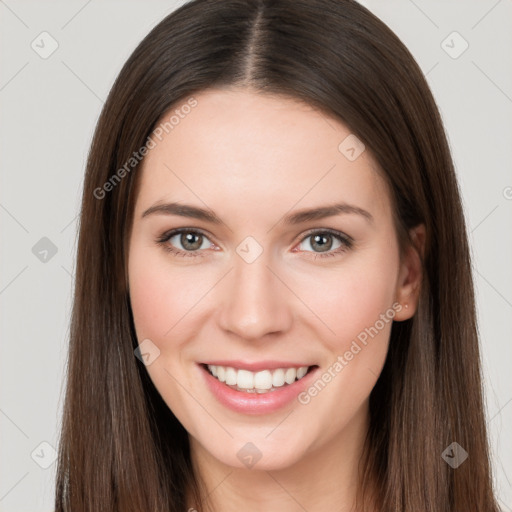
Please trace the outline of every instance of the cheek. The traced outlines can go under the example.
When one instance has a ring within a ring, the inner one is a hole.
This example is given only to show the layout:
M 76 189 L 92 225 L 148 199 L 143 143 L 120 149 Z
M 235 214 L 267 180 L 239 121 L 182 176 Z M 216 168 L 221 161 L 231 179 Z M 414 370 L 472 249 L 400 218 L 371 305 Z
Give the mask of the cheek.
M 369 265 L 368 259 L 362 257 L 357 263 L 345 266 L 334 278 L 330 275 L 312 298 L 311 309 L 320 312 L 321 321 L 334 332 L 322 338 L 322 342 L 327 351 L 327 355 L 322 361 L 322 370 L 315 382 L 299 396 L 299 402 L 304 405 L 304 412 L 318 418 L 317 425 L 319 438 L 334 436 L 351 421 L 366 402 L 381 372 L 386 359 L 391 329 L 395 312 L 393 305 L 395 274 L 393 270 L 394 258 L 383 258 Z
M 164 275 L 162 275 L 160 269 L 154 265 L 147 264 L 142 263 L 143 259 L 138 259 L 135 255 L 130 261 L 129 279 L 130 291 L 130 299 L 138 340 L 149 338 L 158 345 L 165 332 L 173 324 L 168 324 L 172 319 L 168 317 L 169 307 L 170 294 L 165 294 L 168 284 Z
M 331 335 L 326 337 L 326 341 L 334 349 L 341 350 L 362 332 L 374 325 L 380 319 L 382 314 L 394 315 L 393 310 L 389 311 L 392 306 L 395 292 L 396 278 L 393 259 L 384 257 L 377 261 L 365 259 L 354 260 L 340 268 L 335 272 L 325 273 L 325 277 L 317 273 L 314 290 L 307 294 L 307 302 L 320 319 L 329 329 Z M 311 289 L 311 282 L 306 278 L 304 285 Z M 382 329 L 380 321 L 378 325 Z
M 304 393 L 302 404 L 314 403 L 313 407 L 323 407 L 329 411 L 333 411 L 338 420 L 332 423 L 332 429 L 339 428 L 341 422 L 347 421 L 367 399 L 379 376 L 386 359 L 393 319 L 398 308 L 393 308 L 398 268 L 398 249 L 394 245 L 382 243 L 354 254 L 333 272 L 322 274 L 317 273 L 314 291 L 308 298 L 311 309 L 317 313 L 323 324 L 328 326 L 329 330 L 321 329 L 328 334 L 320 338 L 328 353 L 322 361 L 322 372 L 312 388 Z
M 190 330 L 191 324 L 187 315 L 199 298 L 190 289 L 190 273 L 183 269 L 171 268 L 165 254 L 160 254 L 153 249 L 138 246 L 131 248 L 128 271 L 129 275 L 130 299 L 136 333 L 139 344 L 148 339 L 158 348 L 159 353 L 146 368 L 147 372 L 156 388 L 171 410 L 180 413 L 180 420 L 187 420 L 187 396 L 177 382 L 185 382 L 186 378 L 181 372 L 180 360 L 182 349 L 188 339 L 193 338 L 194 333 Z M 188 327 L 189 331 L 184 330 Z
M 177 333 L 187 336 L 183 329 L 187 323 L 182 321 L 192 311 L 194 306 L 207 289 L 207 284 L 197 279 L 191 267 L 179 267 L 171 265 L 164 251 L 156 251 L 150 248 L 140 248 L 134 247 L 130 254 L 129 271 L 130 298 L 138 340 L 149 338 L 162 349 L 172 339 L 178 339 Z

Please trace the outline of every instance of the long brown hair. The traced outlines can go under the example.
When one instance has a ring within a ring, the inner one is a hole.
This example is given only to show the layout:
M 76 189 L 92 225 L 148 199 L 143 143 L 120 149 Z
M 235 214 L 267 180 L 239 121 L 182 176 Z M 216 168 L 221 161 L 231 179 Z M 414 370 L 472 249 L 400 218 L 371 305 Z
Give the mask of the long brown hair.
M 353 0 L 194 0 L 173 11 L 146 36 L 127 61 L 112 88 L 99 119 L 88 158 L 81 210 L 66 389 L 57 473 L 56 512 L 164 512 L 186 511 L 188 491 L 194 493 L 194 503 L 200 503 L 200 486 L 191 464 L 188 434 L 164 402 L 133 351 L 137 346 L 126 274 L 127 242 L 131 227 L 139 164 L 125 166 L 135 152 L 145 145 L 160 118 L 172 106 L 209 87 L 240 87 L 301 99 L 345 123 L 370 150 L 391 190 L 396 230 L 402 251 L 409 242 L 408 231 L 423 222 L 427 232 L 423 266 L 424 273 L 418 309 L 413 319 L 393 324 L 386 364 L 370 396 L 370 423 L 361 469 L 361 497 L 372 482 L 379 509 L 384 512 L 498 512 L 493 492 L 483 403 L 474 293 L 465 221 L 451 155 L 438 109 L 419 66 L 394 33 L 368 10 Z M 443 460 L 442 452 L 455 441 L 470 457 L 455 469 Z

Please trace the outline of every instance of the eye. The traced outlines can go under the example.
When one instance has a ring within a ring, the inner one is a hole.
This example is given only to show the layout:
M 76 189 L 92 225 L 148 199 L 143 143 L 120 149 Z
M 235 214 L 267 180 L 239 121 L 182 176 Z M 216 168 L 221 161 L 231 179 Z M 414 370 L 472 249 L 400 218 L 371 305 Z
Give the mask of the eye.
M 315 254 L 314 258 L 334 256 L 344 252 L 353 247 L 353 239 L 350 237 L 338 231 L 327 229 L 311 231 L 304 237 L 302 239 L 300 245 L 304 244 L 306 241 L 311 240 L 305 244 L 312 248 Z
M 155 241 L 163 246 L 164 250 L 174 253 L 179 256 L 189 257 L 202 256 L 200 250 L 208 249 L 212 244 L 206 236 L 200 231 L 187 228 L 179 228 L 165 233 Z M 176 244 L 180 245 L 181 247 L 176 247 Z
M 197 229 L 185 228 L 180 228 L 172 230 L 161 235 L 156 241 L 160 245 L 168 252 L 172 253 L 179 257 L 199 257 L 204 256 L 203 250 L 207 249 L 214 245 L 204 233 Z M 329 229 L 317 229 L 308 233 L 301 240 L 299 247 L 303 245 L 306 241 L 310 240 L 307 244 L 313 251 L 301 248 L 301 251 L 314 253 L 314 259 L 338 255 L 352 248 L 353 244 L 352 238 L 340 232 Z

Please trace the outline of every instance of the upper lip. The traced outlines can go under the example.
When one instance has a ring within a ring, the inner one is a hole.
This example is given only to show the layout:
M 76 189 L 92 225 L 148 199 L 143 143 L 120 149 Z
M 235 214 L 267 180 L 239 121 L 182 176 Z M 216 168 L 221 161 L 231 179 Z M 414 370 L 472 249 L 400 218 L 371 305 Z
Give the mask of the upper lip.
M 269 369 L 269 370 L 281 368 L 290 368 L 309 367 L 314 365 L 301 362 L 280 361 L 272 360 L 250 362 L 238 360 L 214 360 L 210 361 L 205 361 L 200 364 L 230 367 L 237 369 L 242 369 L 254 372 Z

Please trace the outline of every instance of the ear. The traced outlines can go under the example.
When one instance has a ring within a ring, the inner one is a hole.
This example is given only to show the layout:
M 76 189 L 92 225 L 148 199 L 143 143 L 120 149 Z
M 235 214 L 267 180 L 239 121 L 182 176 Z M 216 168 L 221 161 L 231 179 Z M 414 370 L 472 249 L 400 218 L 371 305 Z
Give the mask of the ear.
M 412 317 L 416 313 L 423 272 L 423 268 L 422 261 L 424 256 L 426 233 L 425 224 L 421 224 L 410 230 L 411 239 L 413 243 L 406 248 L 405 253 L 400 264 L 400 269 L 397 281 L 395 295 L 395 300 L 403 306 L 395 315 L 394 321 L 403 321 Z

